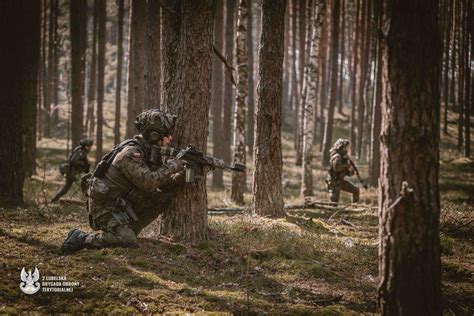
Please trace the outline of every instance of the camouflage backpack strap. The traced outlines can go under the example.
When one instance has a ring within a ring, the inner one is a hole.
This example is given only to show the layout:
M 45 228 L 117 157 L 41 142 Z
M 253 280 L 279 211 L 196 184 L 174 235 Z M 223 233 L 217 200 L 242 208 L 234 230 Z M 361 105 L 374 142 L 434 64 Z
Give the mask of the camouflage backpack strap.
M 98 163 L 93 172 L 93 177 L 102 178 L 112 163 L 117 154 L 124 148 L 129 145 L 133 143 L 137 143 L 138 142 L 134 139 L 129 139 L 115 146 L 111 151 L 104 155 L 100 162 Z

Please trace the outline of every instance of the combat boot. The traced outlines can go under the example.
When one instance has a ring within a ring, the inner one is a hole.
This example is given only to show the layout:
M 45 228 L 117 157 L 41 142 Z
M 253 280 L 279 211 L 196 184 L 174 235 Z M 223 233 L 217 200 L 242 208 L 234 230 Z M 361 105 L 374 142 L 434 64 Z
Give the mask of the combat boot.
M 70 230 L 67 237 L 64 241 L 61 246 L 61 251 L 63 255 L 66 255 L 74 253 L 86 247 L 85 240 L 87 234 L 83 232 L 76 228 Z

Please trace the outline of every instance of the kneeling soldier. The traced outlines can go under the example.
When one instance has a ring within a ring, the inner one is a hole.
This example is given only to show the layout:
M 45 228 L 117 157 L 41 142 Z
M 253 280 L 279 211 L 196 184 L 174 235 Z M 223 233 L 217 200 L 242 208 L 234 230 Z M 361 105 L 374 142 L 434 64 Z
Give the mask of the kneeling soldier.
M 326 180 L 331 201 L 336 203 L 339 202 L 340 190 L 352 193 L 352 202 L 355 203 L 359 202 L 359 188 L 350 182 L 344 179 L 345 177 L 354 175 L 354 171 L 351 164 L 348 154 L 350 143 L 347 139 L 341 139 L 343 138 L 337 140 L 330 150 L 330 168 Z
M 137 116 L 135 125 L 140 134 L 129 140 L 124 141 L 102 159 L 88 182 L 87 199 L 90 227 L 100 232 L 86 233 L 76 229 L 71 230 L 61 247 L 62 253 L 69 254 L 85 248 L 124 247 L 138 247 L 137 236 L 142 230 L 161 214 L 169 209 L 171 202 L 171 194 L 181 186 L 185 184 L 184 167 L 184 162 L 177 159 L 164 159 L 160 153 L 160 146 L 166 146 L 170 144 L 175 123 L 176 117 L 158 110 L 149 110 Z M 199 171 L 202 175 L 211 170 L 204 169 Z

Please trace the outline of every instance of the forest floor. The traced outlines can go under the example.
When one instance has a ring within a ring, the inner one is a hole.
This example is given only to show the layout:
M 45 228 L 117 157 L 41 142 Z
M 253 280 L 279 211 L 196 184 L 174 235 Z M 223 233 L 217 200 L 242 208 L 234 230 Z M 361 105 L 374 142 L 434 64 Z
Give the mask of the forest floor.
M 84 250 L 72 256 L 62 256 L 58 250 L 69 229 L 76 227 L 89 231 L 85 208 L 74 205 L 53 205 L 45 203 L 62 182 L 56 166 L 64 159 L 65 141 L 44 139 L 38 143 L 38 174 L 25 184 L 26 207 L 14 209 L 0 209 L 0 265 L 2 272 L 0 283 L 0 313 L 19 313 L 35 311 L 42 313 L 76 312 L 85 313 L 164 313 L 179 314 L 187 312 L 218 314 L 260 314 L 264 313 L 291 314 L 364 314 L 377 313 L 376 302 L 378 251 L 378 215 L 375 209 L 293 211 L 284 219 L 259 218 L 248 214 L 209 216 L 209 240 L 198 244 L 181 243 L 156 235 L 152 226 L 139 237 L 140 249 L 122 249 Z M 441 150 L 441 229 L 443 300 L 445 315 L 471 315 L 474 311 L 474 243 L 474 160 L 465 158 L 458 158 L 453 127 L 450 136 L 443 136 Z M 68 281 L 77 281 L 80 285 L 71 293 L 50 293 L 40 292 L 30 296 L 19 291 L 20 272 L 23 267 L 30 270 L 37 266 L 42 276 L 65 276 Z M 284 187 L 286 203 L 302 203 L 299 194 L 300 167 L 295 167 L 290 135 L 284 133 Z M 232 207 L 228 192 L 209 189 L 209 207 Z M 316 184 L 316 199 L 326 200 L 323 169 L 317 164 L 314 173 Z M 377 202 L 377 191 L 373 188 L 362 192 L 362 203 L 375 206 Z M 66 197 L 81 199 L 77 184 Z M 361 174 L 367 174 L 367 164 L 360 164 Z M 342 195 L 342 203 L 348 203 L 350 196 Z M 251 196 L 248 192 L 245 199 L 250 203 Z

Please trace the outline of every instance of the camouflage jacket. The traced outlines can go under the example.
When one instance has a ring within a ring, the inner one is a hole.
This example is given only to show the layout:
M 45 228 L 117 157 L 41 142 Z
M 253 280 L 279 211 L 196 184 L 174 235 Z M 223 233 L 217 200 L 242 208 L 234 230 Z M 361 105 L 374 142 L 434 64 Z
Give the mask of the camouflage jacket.
M 74 148 L 72 152 L 68 158 L 68 162 L 70 167 L 69 169 L 68 176 L 74 176 L 79 173 L 82 172 L 88 172 L 90 167 L 87 157 L 88 153 L 86 149 L 83 147 L 79 145 Z
M 160 160 L 154 163 L 148 161 L 150 146 L 139 136 L 135 137 L 136 143 L 131 143 L 127 145 L 117 154 L 107 171 L 102 179 L 92 178 L 89 190 L 90 206 L 94 204 L 94 208 L 89 207 L 89 212 L 97 216 L 116 207 L 117 197 L 123 198 L 129 202 L 135 210 L 146 204 L 147 206 L 152 205 L 154 200 L 163 198 L 163 194 L 169 193 L 175 191 L 176 187 L 184 183 L 184 173 L 180 172 L 185 168 L 182 162 L 174 159 L 166 161 Z
M 345 176 L 352 176 L 353 174 L 350 164 L 347 158 L 343 157 L 340 153 L 336 152 L 335 153 L 331 153 L 330 162 L 330 168 L 328 174 L 327 180 L 332 181 L 341 181 L 343 180 Z

